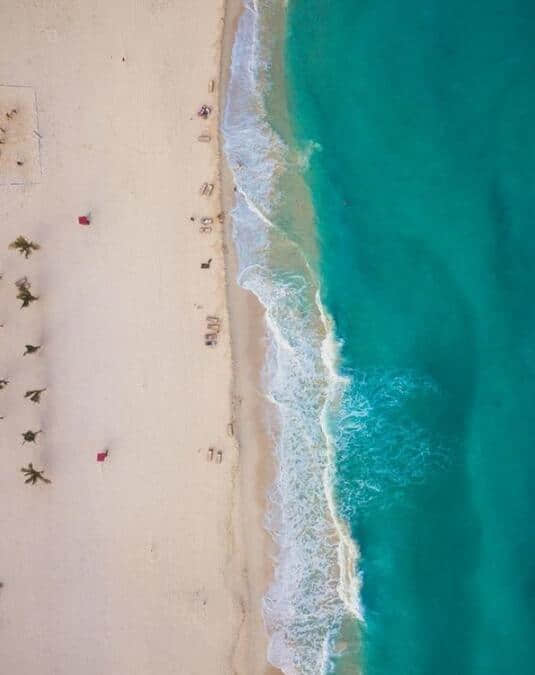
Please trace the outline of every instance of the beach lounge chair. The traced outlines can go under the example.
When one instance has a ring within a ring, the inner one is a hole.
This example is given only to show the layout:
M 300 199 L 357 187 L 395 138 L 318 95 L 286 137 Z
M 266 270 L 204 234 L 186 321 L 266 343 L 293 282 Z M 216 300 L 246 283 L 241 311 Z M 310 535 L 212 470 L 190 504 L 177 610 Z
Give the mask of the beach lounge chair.
M 217 453 L 216 463 L 220 464 L 222 461 L 222 456 L 223 454 L 221 450 L 218 450 Z
M 207 196 L 209 197 L 212 193 L 214 186 L 213 184 L 207 183 L 206 182 L 201 185 L 200 192 L 201 196 Z
M 212 447 L 208 449 L 207 457 L 207 461 L 211 461 L 213 460 L 214 452 L 214 447 L 213 449 Z
M 213 224 L 213 218 L 207 217 L 202 217 L 201 219 L 201 223 L 204 225 L 209 225 Z
M 207 143 L 211 141 L 211 136 L 208 134 L 200 134 L 202 135 L 198 136 L 198 141 L 200 142 Z

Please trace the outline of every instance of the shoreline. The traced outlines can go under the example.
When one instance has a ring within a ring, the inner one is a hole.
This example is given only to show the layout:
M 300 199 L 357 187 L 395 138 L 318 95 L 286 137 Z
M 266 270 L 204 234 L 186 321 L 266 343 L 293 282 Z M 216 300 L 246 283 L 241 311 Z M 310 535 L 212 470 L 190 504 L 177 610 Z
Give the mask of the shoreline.
M 230 324 L 233 367 L 233 406 L 240 457 L 239 475 L 242 504 L 247 506 L 241 515 L 241 528 L 244 539 L 244 577 L 249 610 L 239 637 L 248 665 L 247 672 L 268 675 L 277 675 L 282 672 L 267 662 L 268 635 L 263 616 L 263 599 L 274 572 L 275 543 L 265 527 L 269 487 L 273 482 L 276 470 L 276 459 L 266 425 L 268 401 L 263 390 L 262 377 L 266 354 L 265 345 L 266 336 L 265 309 L 255 295 L 239 286 L 237 279 L 237 260 L 230 215 L 234 202 L 234 180 L 223 149 L 224 143 L 220 124 L 220 172 L 222 207 L 228 217 L 224 237 L 227 303 Z M 243 0 L 226 0 L 225 20 L 222 43 L 219 102 L 220 116 L 224 114 L 234 40 L 238 21 L 244 9 Z
M 316 257 L 314 213 L 311 196 L 303 174 L 312 153 L 318 149 L 312 141 L 296 143 L 289 115 L 284 67 L 284 6 L 268 6 L 264 13 L 256 3 L 249 2 L 237 35 L 236 61 L 229 88 L 232 97 L 223 119 L 228 156 L 237 186 L 234 226 L 243 286 L 260 299 L 267 364 L 262 388 L 276 415 L 271 416 L 264 402 L 271 444 L 273 476 L 266 522 L 273 539 L 275 570 L 264 598 L 265 619 L 269 632 L 269 659 L 288 672 L 320 672 L 336 659 L 343 641 L 337 637 L 352 608 L 355 575 L 352 570 L 354 547 L 344 534 L 333 505 L 331 440 L 326 423 L 332 407 L 338 402 L 340 377 L 334 377 L 334 361 L 328 358 L 329 344 L 336 342 L 323 313 L 313 266 Z

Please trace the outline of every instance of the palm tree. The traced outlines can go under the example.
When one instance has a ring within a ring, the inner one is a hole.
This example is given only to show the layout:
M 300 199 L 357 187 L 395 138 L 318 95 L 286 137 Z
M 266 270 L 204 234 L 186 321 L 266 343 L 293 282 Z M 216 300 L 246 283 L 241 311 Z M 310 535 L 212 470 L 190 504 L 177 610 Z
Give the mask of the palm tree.
M 25 355 L 34 353 L 38 351 L 41 347 L 41 345 L 36 345 L 38 346 L 32 345 L 25 345 L 25 353 L 24 351 L 23 356 Z
M 17 250 L 24 255 L 26 259 L 35 251 L 40 249 L 40 245 L 35 242 L 27 240 L 24 236 L 20 235 L 14 241 L 9 244 L 9 248 Z
M 39 433 L 42 433 L 42 429 L 35 432 L 30 430 L 29 430 L 21 434 L 24 440 L 23 441 L 22 445 L 23 445 L 27 442 L 31 442 L 35 443 L 36 438 Z
M 46 391 L 46 387 L 42 389 L 34 390 L 29 390 L 24 394 L 24 398 L 29 398 L 32 402 L 36 403 L 40 403 L 40 399 L 41 395 L 42 392 Z
M 44 470 L 37 470 L 34 468 L 32 463 L 29 463 L 27 467 L 23 467 L 19 470 L 27 477 L 24 483 L 34 485 L 40 480 L 45 483 L 51 483 L 51 480 L 44 477 Z
M 25 308 L 32 302 L 37 300 L 39 296 L 34 296 L 30 291 L 31 285 L 27 278 L 23 277 L 22 279 L 18 280 L 15 284 L 19 291 L 16 297 L 23 302 L 22 303 L 21 308 Z
M 9 380 L 5 379 L 0 379 L 0 390 L 4 388 L 9 384 Z

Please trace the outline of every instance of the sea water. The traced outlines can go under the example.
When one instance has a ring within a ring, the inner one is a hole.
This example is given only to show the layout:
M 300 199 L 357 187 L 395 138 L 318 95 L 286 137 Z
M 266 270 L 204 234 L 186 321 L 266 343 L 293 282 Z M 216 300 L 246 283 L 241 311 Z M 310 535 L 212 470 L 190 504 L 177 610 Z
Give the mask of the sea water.
M 272 423 L 279 466 L 267 524 L 279 545 L 275 578 L 265 598 L 264 614 L 271 637 L 268 657 L 287 674 L 360 673 L 375 675 L 486 675 L 535 673 L 534 538 L 532 534 L 535 401 L 535 203 L 535 6 L 529 2 L 457 0 L 290 0 L 286 3 L 248 1 L 237 34 L 223 126 L 225 147 L 238 189 L 233 224 L 242 285 L 255 293 L 266 308 L 269 341 L 264 386 L 277 411 Z

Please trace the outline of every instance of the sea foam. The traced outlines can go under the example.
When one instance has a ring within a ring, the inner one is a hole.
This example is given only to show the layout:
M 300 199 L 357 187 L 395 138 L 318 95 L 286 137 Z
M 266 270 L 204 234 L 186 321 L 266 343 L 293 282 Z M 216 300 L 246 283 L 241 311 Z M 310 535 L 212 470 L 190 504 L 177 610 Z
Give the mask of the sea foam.
M 269 82 L 269 50 L 263 42 L 262 21 L 264 4 L 254 0 L 247 0 L 238 27 L 232 54 L 231 73 L 222 125 L 225 152 L 237 187 L 232 220 L 238 263 L 238 280 L 241 286 L 253 292 L 264 306 L 269 337 L 264 376 L 264 387 L 277 412 L 273 427 L 278 465 L 276 480 L 270 492 L 270 507 L 266 525 L 275 538 L 278 551 L 273 582 L 264 599 L 264 617 L 270 637 L 268 656 L 271 663 L 288 675 L 316 675 L 328 672 L 332 648 L 345 615 L 359 616 L 358 579 L 355 573 L 357 551 L 344 523 L 337 518 L 333 495 L 334 447 L 329 431 L 330 414 L 340 401 L 347 383 L 336 371 L 337 347 L 329 318 L 322 307 L 316 281 L 304 258 L 290 241 L 283 242 L 299 264 L 291 267 L 284 263 L 278 264 L 273 252 L 273 243 L 286 239 L 277 225 L 275 215 L 288 164 L 288 149 L 269 124 L 262 94 Z M 315 149 L 311 143 L 307 155 Z

